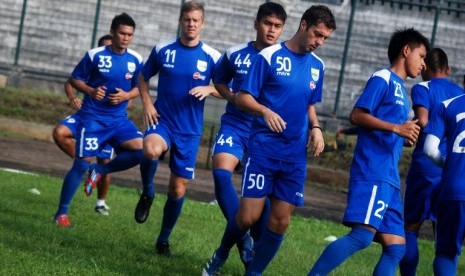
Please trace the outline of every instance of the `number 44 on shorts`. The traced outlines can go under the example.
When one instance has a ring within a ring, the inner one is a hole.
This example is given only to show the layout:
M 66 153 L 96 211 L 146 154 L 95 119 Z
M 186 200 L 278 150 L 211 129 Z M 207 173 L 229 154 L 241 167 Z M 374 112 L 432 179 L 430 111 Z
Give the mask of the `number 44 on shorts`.
M 224 135 L 222 133 L 221 135 L 218 139 L 216 143 L 222 146 L 226 143 L 231 147 L 233 146 L 233 143 L 232 136 L 230 136 L 226 139 L 224 139 Z

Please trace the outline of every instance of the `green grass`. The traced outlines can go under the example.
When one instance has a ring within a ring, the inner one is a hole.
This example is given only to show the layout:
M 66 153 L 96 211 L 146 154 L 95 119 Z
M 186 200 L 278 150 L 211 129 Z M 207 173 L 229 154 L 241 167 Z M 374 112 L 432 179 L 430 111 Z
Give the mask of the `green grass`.
M 0 170 L 0 268 L 0 275 L 200 275 L 202 266 L 219 244 L 225 225 L 225 221 L 218 206 L 187 200 L 171 238 L 173 259 L 166 259 L 156 255 L 153 250 L 155 239 L 159 230 L 165 195 L 157 196 L 151 210 L 151 214 L 146 224 L 138 224 L 134 221 L 133 212 L 138 199 L 137 190 L 112 186 L 107 201 L 111 208 L 109 217 L 100 216 L 94 212 L 95 197 L 87 198 L 80 187 L 71 205 L 69 214 L 74 227 L 70 229 L 59 228 L 55 226 L 52 219 L 57 205 L 61 187 L 61 179 L 40 175 L 19 174 Z M 296 216 L 293 218 L 280 251 L 267 269 L 265 275 L 305 275 L 312 264 L 327 244 L 323 239 L 330 235 L 340 236 L 346 233 L 347 229 L 339 224 Z M 380 245 L 374 244 L 368 248 L 356 254 L 335 271 L 334 275 L 370 275 L 380 255 Z M 418 275 L 432 275 L 431 265 L 433 257 L 433 245 L 431 241 L 420 240 L 421 261 L 419 267 Z M 243 267 L 239 260 L 237 250 L 233 249 L 221 275 L 243 275 Z M 27 191 L 32 188 L 38 189 L 42 194 L 36 196 Z M 460 262 L 459 271 L 465 271 L 464 263 Z

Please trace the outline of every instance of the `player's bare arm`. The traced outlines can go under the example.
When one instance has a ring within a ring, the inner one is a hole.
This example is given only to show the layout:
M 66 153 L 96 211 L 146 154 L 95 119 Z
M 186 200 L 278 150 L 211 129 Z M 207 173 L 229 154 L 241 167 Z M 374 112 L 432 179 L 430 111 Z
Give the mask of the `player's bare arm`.
M 125 101 L 129 101 L 130 100 L 138 97 L 139 95 L 139 89 L 136 87 L 135 87 L 131 89 L 131 90 L 127 92 L 119 88 L 116 88 L 116 93 L 109 94 L 108 97 L 110 103 L 114 105 L 118 104 Z
M 318 156 L 323 152 L 325 144 L 324 145 L 324 140 L 322 130 L 319 123 L 314 105 L 310 105 L 308 109 L 308 114 L 310 125 L 309 134 L 309 138 L 307 143 L 307 147 L 311 147 L 311 152 L 313 156 Z
M 257 102 L 253 96 L 246 92 L 239 91 L 236 95 L 236 99 L 235 102 L 237 106 L 241 109 L 254 115 L 261 116 L 264 118 L 265 122 L 270 130 L 274 132 L 279 132 L 277 133 L 283 132 L 286 128 L 286 123 L 280 116 L 280 115 L 274 112 L 267 107 Z
M 415 106 L 414 108 L 415 118 L 418 119 L 418 124 L 421 128 L 422 129 L 425 127 L 428 122 L 429 114 L 429 112 L 427 108 L 420 106 Z
M 214 86 L 221 97 L 225 99 L 229 102 L 234 104 L 235 98 L 234 94 L 227 84 L 215 84 Z
M 199 101 L 203 100 L 209 95 L 211 95 L 217 98 L 223 98 L 223 95 L 222 97 L 215 88 L 215 87 L 211 85 L 206 85 L 208 86 L 199 86 L 192 88 L 189 92 L 189 94 L 197 98 L 198 98 Z
M 69 78 L 70 82 L 73 87 L 79 91 L 83 93 L 88 94 L 93 98 L 97 100 L 102 100 L 105 96 L 105 92 L 107 88 L 104 86 L 100 86 L 96 88 L 91 87 L 87 85 L 84 81 L 78 80 L 74 78 Z
M 145 126 L 157 125 L 158 123 L 158 117 L 161 117 L 160 116 L 154 106 L 150 97 L 149 90 L 149 81 L 146 81 L 142 75 L 142 73 L 139 78 L 139 90 L 143 107 L 143 122 Z
M 73 109 L 78 110 L 81 108 L 82 104 L 82 100 L 75 95 L 74 89 L 69 80 L 65 83 L 64 87 L 66 95 L 69 101 L 70 106 L 71 106 Z
M 374 116 L 370 114 L 365 110 L 360 108 L 354 108 L 350 116 L 350 120 L 351 124 L 372 130 L 376 130 L 396 133 L 398 135 L 402 137 L 407 139 L 411 143 L 415 143 L 417 140 L 420 131 L 420 127 L 417 123 L 418 119 L 407 121 L 401 124 L 395 124 L 381 120 Z

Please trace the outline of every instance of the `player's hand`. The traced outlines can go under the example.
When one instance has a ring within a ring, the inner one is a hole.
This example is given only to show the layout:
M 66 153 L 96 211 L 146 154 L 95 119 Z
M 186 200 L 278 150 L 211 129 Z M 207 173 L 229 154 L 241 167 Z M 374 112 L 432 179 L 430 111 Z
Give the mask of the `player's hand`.
M 119 88 L 115 88 L 116 93 L 109 94 L 108 97 L 110 104 L 115 105 L 116 105 L 122 102 L 130 100 L 129 99 L 129 93 L 128 93 L 123 90 Z
M 278 114 L 267 108 L 262 112 L 265 123 L 266 123 L 268 127 L 270 127 L 268 128 L 274 132 L 278 132 L 279 133 L 283 132 L 286 128 L 286 123 Z
M 198 86 L 193 88 L 189 91 L 189 94 L 197 98 L 198 98 L 199 101 L 203 100 L 214 91 L 212 86 Z
M 97 100 L 102 100 L 105 96 L 107 88 L 104 86 L 99 86 L 99 87 L 91 89 L 91 91 L 89 93 L 91 97 Z
M 417 123 L 419 119 L 416 119 L 412 121 L 407 121 L 402 124 L 395 127 L 394 132 L 400 136 L 405 138 L 408 142 L 413 144 L 416 143 L 420 132 L 420 127 Z
M 71 107 L 75 110 L 79 110 L 80 109 L 82 104 L 82 100 L 81 99 L 77 97 L 72 97 L 74 98 L 69 99 L 69 103 Z
M 143 111 L 143 122 L 146 127 L 148 127 L 154 125 L 158 125 L 158 119 L 160 116 L 155 108 L 152 104 L 145 106 L 144 104 Z
M 310 133 L 309 138 L 307 143 L 307 147 L 311 147 L 311 152 L 314 157 L 318 156 L 323 152 L 325 145 L 322 130 L 318 128 L 312 128 L 311 130 L 310 128 Z

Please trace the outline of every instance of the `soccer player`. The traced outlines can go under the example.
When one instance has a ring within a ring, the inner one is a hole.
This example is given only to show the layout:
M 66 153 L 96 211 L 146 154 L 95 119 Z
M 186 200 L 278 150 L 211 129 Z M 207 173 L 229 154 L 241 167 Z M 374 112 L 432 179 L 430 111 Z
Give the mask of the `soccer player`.
M 442 180 L 437 199 L 437 209 L 435 241 L 435 258 L 433 264 L 434 275 L 456 275 L 457 269 L 458 258 L 461 253 L 463 241 L 465 234 L 465 180 L 463 176 L 463 169 L 465 166 L 465 149 L 463 140 L 465 131 L 465 96 L 461 95 L 443 102 L 437 112 L 433 113 L 432 117 L 424 131 L 427 135 L 423 152 L 437 164 L 442 167 Z M 445 138 L 446 142 L 446 155 L 444 155 L 440 145 Z
M 85 94 L 81 108 L 77 113 L 80 118 L 80 123 L 76 136 L 76 154 L 72 168 L 67 174 L 63 183 L 58 209 L 55 215 L 55 221 L 57 225 L 67 227 L 71 226 L 67 213 L 69 205 L 78 187 L 84 173 L 90 170 L 93 183 L 86 183 L 86 194 L 90 195 L 92 190 L 103 175 L 109 172 L 127 169 L 140 163 L 143 158 L 142 145 L 142 135 L 137 128 L 127 117 L 126 108 L 129 100 L 138 96 L 138 76 L 143 64 L 142 57 L 136 52 L 127 48 L 132 40 L 136 25 L 133 19 L 125 12 L 113 18 L 111 25 L 112 45 L 105 47 L 101 47 L 89 50 L 73 71 L 70 80 L 74 88 Z M 110 144 L 117 152 L 116 158 L 106 165 L 97 164 L 90 166 L 91 159 L 100 152 L 106 144 Z
M 399 265 L 400 269 L 401 275 L 415 275 L 419 259 L 419 253 L 417 241 L 420 229 L 424 221 L 428 219 L 432 221 L 434 226 L 435 219 L 434 214 L 434 198 L 437 194 L 437 189 L 441 181 L 442 170 L 424 155 L 423 151 L 426 134 L 421 130 L 415 149 L 412 154 L 412 161 L 406 181 L 406 188 L 404 196 L 404 212 L 406 247 L 406 252 Z M 413 109 L 419 125 L 423 129 L 427 124 L 431 116 L 440 106 L 443 101 L 455 97 L 464 93 L 462 88 L 447 79 L 450 73 L 450 70 L 446 53 L 441 48 L 434 48 L 428 52 L 425 59 L 426 69 L 422 74 L 423 80 L 430 80 L 419 83 L 413 86 L 411 94 Z M 443 156 L 445 156 L 446 141 L 441 139 L 440 149 Z
M 216 138 L 213 148 L 213 155 L 212 159 L 215 188 L 215 196 L 226 220 L 233 219 L 239 207 L 239 200 L 232 182 L 232 174 L 243 158 L 244 153 L 247 149 L 247 145 L 252 119 L 251 115 L 237 108 L 234 104 L 234 96 L 241 84 L 242 80 L 246 77 L 255 58 L 261 50 L 276 43 L 282 33 L 287 15 L 283 7 L 279 3 L 267 2 L 259 6 L 254 25 L 256 32 L 256 40 L 234 46 L 224 53 L 214 78 L 215 88 L 228 101 L 225 112 L 221 118 L 221 126 Z M 246 233 L 237 245 L 240 253 L 242 262 L 246 264 L 250 261 L 254 241 L 257 241 L 262 230 L 268 221 L 269 209 L 269 199 L 263 211 L 263 215 L 257 224 L 251 228 L 251 237 Z M 228 87 L 232 80 L 232 91 Z
M 73 159 L 75 156 L 75 140 L 77 129 L 79 122 L 79 117 L 76 113 L 68 116 L 57 125 L 55 127 L 53 131 L 53 138 L 58 147 L 65 153 Z M 104 215 L 108 215 L 109 206 L 104 202 L 110 185 L 110 176 L 108 173 L 97 185 L 98 191 L 97 202 L 94 210 L 98 213 Z M 74 89 L 68 79 L 64 86 L 65 92 L 70 105 L 73 109 L 78 110 L 81 108 L 82 100 L 75 95 Z M 97 154 L 97 163 L 106 164 L 111 160 L 113 153 L 113 149 L 107 144 L 102 151 Z M 112 36 L 108 34 L 99 38 L 98 43 L 99 47 L 111 45 Z
M 324 150 L 324 142 L 322 132 L 314 105 L 322 99 L 323 82 L 325 69 L 323 61 L 312 52 L 320 47 L 336 28 L 334 16 L 328 7 L 321 5 L 314 5 L 304 12 L 297 31 L 291 39 L 264 49 L 257 56 L 235 97 L 235 105 L 254 115 L 250 132 L 246 162 L 243 173 L 242 192 L 239 209 L 235 218 L 229 218 L 220 246 L 204 266 L 202 275 L 216 275 L 228 257 L 230 250 L 244 235 L 249 228 L 259 219 L 267 197 L 271 198 L 271 210 L 267 228 L 263 231 L 255 249 L 255 255 L 246 271 L 246 275 L 261 275 L 280 248 L 294 208 L 303 204 L 303 200 L 306 172 L 307 147 L 311 147 L 312 155 L 317 156 Z
M 390 63 L 390 68 L 383 69 L 372 74 L 351 113 L 350 120 L 352 124 L 360 127 L 350 171 L 349 190 L 343 224 L 352 228 L 349 233 L 328 245 L 312 268 L 308 275 L 326 275 L 356 252 L 369 246 L 374 238 L 383 246 L 383 252 L 374 270 L 373 275 L 395 275 L 397 266 L 405 251 L 405 245 L 398 165 L 404 143 L 411 145 L 416 142 L 421 128 L 416 124 L 418 120 L 408 121 L 409 104 L 404 82 L 407 77 L 416 78 L 425 67 L 424 59 L 429 48 L 429 43 L 427 38 L 413 28 L 394 31 L 391 37 L 388 48 L 388 55 Z
M 181 27 L 181 34 L 178 39 L 155 46 L 142 70 L 140 77 L 140 84 L 141 98 L 144 110 L 144 123 L 147 127 L 144 136 L 144 143 L 143 147 L 145 156 L 155 162 L 166 152 L 170 149 L 170 172 L 169 189 L 164 209 L 161 230 L 157 239 L 155 248 L 157 253 L 167 257 L 171 256 L 169 245 L 169 238 L 182 209 L 185 193 L 189 180 L 194 178 L 194 170 L 203 127 L 203 114 L 205 99 L 211 93 L 219 96 L 214 87 L 209 84 L 213 76 L 214 71 L 221 54 L 200 40 L 201 31 L 205 24 L 204 18 L 205 14 L 203 5 L 194 1 L 188 1 L 182 5 L 179 18 L 179 23 Z M 135 211 L 135 220 L 139 223 L 144 223 L 148 217 L 155 193 L 152 181 L 146 181 L 143 185 L 143 191 Z M 149 93 L 149 79 L 156 74 L 159 75 L 157 99 L 153 105 Z M 156 171 L 155 165 L 151 172 L 152 180 Z

